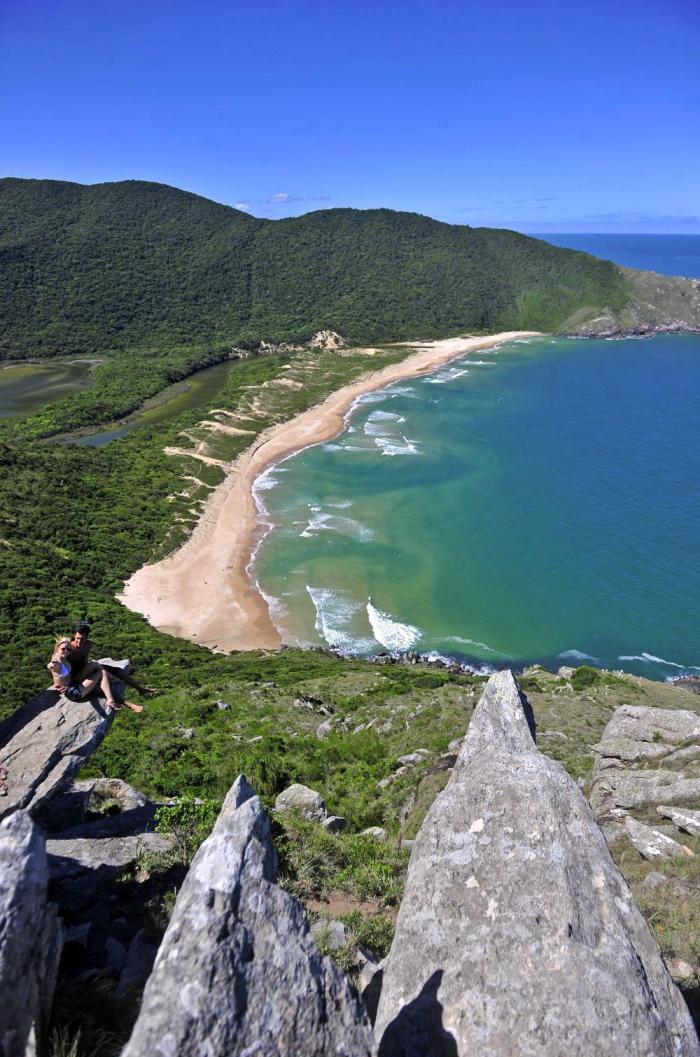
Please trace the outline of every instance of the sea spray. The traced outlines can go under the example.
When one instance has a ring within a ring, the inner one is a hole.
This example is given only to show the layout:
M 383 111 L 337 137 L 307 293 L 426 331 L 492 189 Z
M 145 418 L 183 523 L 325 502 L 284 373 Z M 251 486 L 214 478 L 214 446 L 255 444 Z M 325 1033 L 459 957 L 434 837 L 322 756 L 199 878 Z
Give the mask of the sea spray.
M 421 630 L 413 625 L 401 623 L 393 619 L 391 615 L 376 608 L 369 598 L 366 608 L 370 625 L 376 641 L 391 652 L 400 652 L 412 649 L 421 637 Z

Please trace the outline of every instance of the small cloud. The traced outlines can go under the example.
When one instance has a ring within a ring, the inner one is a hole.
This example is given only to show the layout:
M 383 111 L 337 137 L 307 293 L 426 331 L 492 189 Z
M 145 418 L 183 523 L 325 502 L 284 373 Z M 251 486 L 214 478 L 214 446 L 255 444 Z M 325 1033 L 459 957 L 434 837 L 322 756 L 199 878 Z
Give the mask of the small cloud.
M 239 210 L 246 211 L 250 211 L 251 207 L 252 207 L 252 203 L 248 201 L 239 201 L 234 203 L 234 208 Z
M 551 196 L 549 197 L 542 197 L 534 199 L 534 201 L 539 202 L 547 202 L 556 201 L 560 200 L 559 196 Z
M 267 199 L 260 203 L 267 205 L 286 205 L 304 202 L 325 202 L 330 201 L 330 196 L 300 196 L 292 195 L 286 192 L 279 192 L 272 195 Z

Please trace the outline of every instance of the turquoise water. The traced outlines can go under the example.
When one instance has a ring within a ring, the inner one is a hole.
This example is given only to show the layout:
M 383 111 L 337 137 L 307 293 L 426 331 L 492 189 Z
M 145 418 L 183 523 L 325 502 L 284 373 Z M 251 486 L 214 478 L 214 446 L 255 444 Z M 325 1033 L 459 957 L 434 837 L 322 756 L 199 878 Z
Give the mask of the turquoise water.
M 332 645 L 362 653 L 416 649 L 489 665 L 539 660 L 549 664 L 585 662 L 662 678 L 700 669 L 700 538 L 700 433 L 697 426 L 697 394 L 700 390 L 700 335 L 617 341 L 534 340 L 467 357 L 427 378 L 398 384 L 360 401 L 344 434 L 335 441 L 305 450 L 264 475 L 257 494 L 275 528 L 259 547 L 253 569 L 287 640 Z

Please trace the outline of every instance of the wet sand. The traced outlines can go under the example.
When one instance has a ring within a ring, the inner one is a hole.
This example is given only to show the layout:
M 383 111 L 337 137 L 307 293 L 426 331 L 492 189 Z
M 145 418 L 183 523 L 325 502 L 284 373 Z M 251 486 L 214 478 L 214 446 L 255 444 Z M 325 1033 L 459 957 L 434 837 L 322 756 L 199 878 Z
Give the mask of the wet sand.
M 326 399 L 289 420 L 269 427 L 231 465 L 224 481 L 213 491 L 191 536 L 177 552 L 160 562 L 142 567 L 127 581 L 119 598 L 129 609 L 142 614 L 157 629 L 216 650 L 228 651 L 280 647 L 281 638 L 270 617 L 266 603 L 249 574 L 250 560 L 263 532 L 254 498 L 254 485 L 258 476 L 274 464 L 300 449 L 335 438 L 345 429 L 347 415 L 359 397 L 404 379 L 426 375 L 453 359 L 522 337 L 538 336 L 536 332 L 517 331 L 476 338 L 449 339 L 421 344 L 405 343 L 418 351 L 399 363 L 368 374 L 329 395 Z

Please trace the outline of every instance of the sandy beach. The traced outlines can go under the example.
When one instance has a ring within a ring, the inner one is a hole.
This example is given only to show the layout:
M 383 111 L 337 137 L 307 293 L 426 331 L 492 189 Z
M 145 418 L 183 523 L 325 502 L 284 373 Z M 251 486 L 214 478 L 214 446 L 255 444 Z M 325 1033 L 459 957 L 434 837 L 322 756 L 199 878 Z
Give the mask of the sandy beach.
M 144 616 L 157 629 L 219 651 L 278 648 L 282 641 L 270 618 L 266 602 L 249 576 L 248 567 L 262 531 L 252 489 L 258 476 L 275 463 L 301 449 L 333 439 L 344 430 L 347 415 L 357 398 L 401 380 L 428 374 L 453 359 L 521 337 L 538 336 L 536 332 L 517 331 L 476 338 L 449 339 L 421 344 L 405 343 L 418 351 L 401 362 L 365 375 L 294 418 L 268 428 L 234 461 L 224 481 L 213 491 L 191 536 L 180 549 L 164 560 L 141 568 L 127 581 L 119 598 L 128 608 Z

